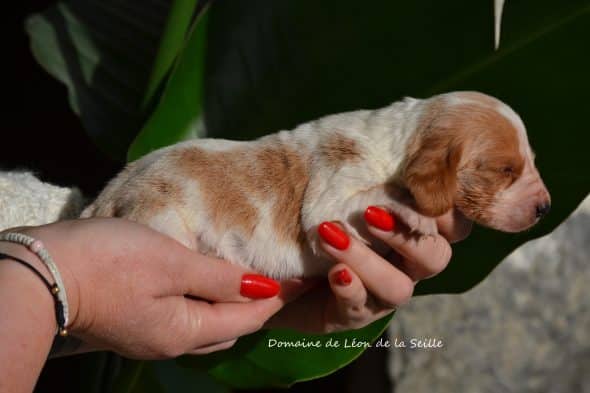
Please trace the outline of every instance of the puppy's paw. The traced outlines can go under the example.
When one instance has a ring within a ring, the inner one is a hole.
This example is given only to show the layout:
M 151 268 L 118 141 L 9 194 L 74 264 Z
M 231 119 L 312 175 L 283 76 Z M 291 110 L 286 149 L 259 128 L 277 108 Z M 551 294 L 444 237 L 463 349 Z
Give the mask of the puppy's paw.
M 313 254 L 317 256 L 327 256 L 322 250 L 320 245 L 321 239 L 318 230 L 320 224 L 312 226 L 309 230 L 306 231 L 306 236 L 308 244 Z M 370 246 L 370 242 L 365 239 L 357 230 L 357 229 L 348 222 L 341 220 L 337 220 L 340 226 L 343 230 L 347 237 L 356 239 Z
M 406 206 L 397 204 L 390 207 L 395 216 L 409 228 L 409 233 L 420 236 L 434 236 L 438 234 L 438 230 L 435 218 L 431 217 L 425 216 Z
M 427 236 L 434 236 L 438 234 L 438 230 L 435 218 L 425 216 L 418 214 L 410 215 L 410 216 L 406 222 L 412 234 Z

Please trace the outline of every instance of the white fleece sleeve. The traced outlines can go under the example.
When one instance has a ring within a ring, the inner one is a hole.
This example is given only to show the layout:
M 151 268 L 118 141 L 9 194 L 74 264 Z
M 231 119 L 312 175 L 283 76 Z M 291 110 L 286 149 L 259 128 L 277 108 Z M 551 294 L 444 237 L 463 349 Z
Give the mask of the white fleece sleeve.
M 40 225 L 56 221 L 60 219 L 74 218 L 78 216 L 86 202 L 78 188 L 65 188 L 42 182 L 29 171 L 0 171 L 0 230 L 18 226 Z

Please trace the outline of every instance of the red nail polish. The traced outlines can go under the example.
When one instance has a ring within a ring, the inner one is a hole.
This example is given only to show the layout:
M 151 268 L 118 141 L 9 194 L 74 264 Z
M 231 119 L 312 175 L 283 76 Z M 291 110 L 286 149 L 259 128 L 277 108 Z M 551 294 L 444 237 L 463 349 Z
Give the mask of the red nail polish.
M 345 250 L 350 245 L 350 240 L 346 233 L 341 230 L 337 225 L 331 222 L 322 222 L 318 227 L 318 232 L 321 237 L 328 243 L 332 246 L 336 248 L 341 250 Z
M 366 210 L 364 216 L 366 221 L 371 225 L 385 231 L 393 231 L 395 228 L 395 221 L 393 216 L 386 211 L 378 207 L 374 206 L 369 206 Z
M 352 277 L 347 269 L 344 269 L 337 271 L 335 275 L 335 281 L 340 285 L 345 286 L 349 285 L 352 281 Z
M 241 281 L 240 294 L 243 296 L 254 299 L 269 298 L 277 295 L 280 291 L 280 285 L 277 281 L 259 274 L 244 274 Z

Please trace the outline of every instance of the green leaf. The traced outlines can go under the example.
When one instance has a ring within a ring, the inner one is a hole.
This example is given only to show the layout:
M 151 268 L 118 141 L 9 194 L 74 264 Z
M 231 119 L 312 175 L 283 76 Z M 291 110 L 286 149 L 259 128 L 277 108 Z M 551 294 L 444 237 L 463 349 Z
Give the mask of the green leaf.
M 114 158 L 123 160 L 129 144 L 140 128 L 145 118 L 141 106 L 152 70 L 152 66 L 169 9 L 169 2 L 162 0 L 141 1 L 137 0 L 71 0 L 59 2 L 44 12 L 30 16 L 26 21 L 25 28 L 30 37 L 31 50 L 35 58 L 47 72 L 65 84 L 68 88 L 70 105 L 79 116 L 86 130 L 98 146 Z M 152 84 L 156 86 L 168 61 L 163 61 L 153 73 Z M 173 44 L 168 48 L 173 51 Z
M 178 361 L 185 367 L 204 368 L 214 377 L 234 388 L 288 387 L 297 382 L 317 378 L 331 373 L 336 369 L 344 366 L 357 357 L 366 349 L 363 343 L 371 343 L 382 334 L 391 319 L 391 315 L 371 324 L 360 331 L 350 331 L 327 335 L 306 335 L 287 330 L 266 330 L 240 339 L 232 348 L 206 356 L 185 357 Z M 279 343 L 300 343 L 298 347 L 286 347 Z
M 146 383 L 150 386 L 149 393 L 161 393 L 161 388 L 156 381 L 149 381 L 149 379 L 155 379 L 153 373 L 145 372 L 146 367 L 149 367 L 149 363 L 141 361 L 122 359 L 121 370 L 113 383 L 112 392 L 115 393 L 130 393 L 138 391 L 143 391 Z
M 212 380 L 210 376 L 199 370 L 191 370 L 179 367 L 174 360 L 154 361 L 149 362 L 141 361 L 136 361 L 123 359 L 122 369 L 114 383 L 113 387 L 109 391 L 113 393 L 173 393 L 194 391 L 195 392 L 218 393 L 229 393 L 228 389 Z
M 479 90 L 503 99 L 519 112 L 527 125 L 530 141 L 537 154 L 537 164 L 553 197 L 552 213 L 532 230 L 515 235 L 477 228 L 468 240 L 454 246 L 453 262 L 443 274 L 419 284 L 418 293 L 462 292 L 476 285 L 509 253 L 524 242 L 548 233 L 567 217 L 587 194 L 590 187 L 590 177 L 575 168 L 590 168 L 590 156 L 584 152 L 590 137 L 585 128 L 588 103 L 590 56 L 587 45 L 590 34 L 590 0 L 576 0 L 564 2 L 522 0 L 506 2 L 503 17 L 503 43 L 498 51 L 493 50 L 493 9 L 468 0 L 403 2 L 399 1 L 372 3 L 370 7 L 360 2 L 327 0 L 320 3 L 301 0 L 280 2 L 262 1 L 244 3 L 218 2 L 211 9 L 206 94 L 207 129 L 210 136 L 249 139 L 282 129 L 287 129 L 329 113 L 384 106 L 405 96 L 426 97 L 440 92 L 463 89 Z
M 200 370 L 192 370 L 179 367 L 174 360 L 150 362 L 150 366 L 160 384 L 165 387 L 163 393 L 168 393 L 191 392 L 199 393 L 203 392 L 208 393 L 230 393 L 228 388 L 215 382 L 208 374 Z
M 453 261 L 443 274 L 417 285 L 418 294 L 461 292 L 474 286 L 514 249 L 529 240 L 550 232 L 572 212 L 590 190 L 590 177 L 583 171 L 590 166 L 590 156 L 585 151 L 590 135 L 586 130 L 587 93 L 590 89 L 590 54 L 586 48 L 590 33 L 590 1 L 574 0 L 565 2 L 523 0 L 506 2 L 502 20 L 502 44 L 499 51 L 493 51 L 493 7 L 468 0 L 443 1 L 426 0 L 373 2 L 369 4 L 350 0 L 301 0 L 232 2 L 219 0 L 212 4 L 208 22 L 205 72 L 203 76 L 204 33 L 196 32 L 205 25 L 197 22 L 185 50 L 172 70 L 157 107 L 128 155 L 133 158 L 165 144 L 173 143 L 194 134 L 205 117 L 208 136 L 238 139 L 250 139 L 332 113 L 363 108 L 378 108 L 406 96 L 425 97 L 445 90 L 476 89 L 497 96 L 518 110 L 527 125 L 530 140 L 537 153 L 537 164 L 553 197 L 553 211 L 541 224 L 526 233 L 512 235 L 476 228 L 468 240 L 454 246 Z M 233 349 L 207 356 L 182 359 L 183 366 L 204 367 L 215 377 L 233 387 L 288 386 L 294 382 L 323 375 L 352 361 L 361 351 L 337 350 L 333 351 L 275 350 L 268 348 L 268 339 L 298 341 L 311 337 L 284 331 L 269 331 L 242 338 Z M 54 15 L 30 21 L 37 35 L 32 42 L 34 52 L 58 50 Z M 70 37 L 69 31 L 81 32 L 69 46 L 97 50 L 82 38 L 89 36 L 79 18 L 61 3 L 56 14 L 68 22 L 65 37 Z M 125 97 L 114 83 L 103 91 L 74 89 L 73 99 L 80 107 L 104 95 L 120 101 Z M 388 318 L 358 331 L 339 334 L 360 340 L 372 340 L 385 328 Z M 77 80 L 96 74 L 97 61 L 88 55 L 78 69 Z M 67 81 L 71 71 L 62 65 L 49 71 Z M 62 54 L 45 62 L 64 62 Z M 121 63 L 133 60 L 126 53 L 122 53 Z M 138 93 L 134 102 L 138 105 L 145 96 Z M 83 120 L 91 112 L 80 110 Z M 130 82 L 125 75 L 119 83 Z
M 196 9 L 197 0 L 175 0 L 172 4 L 163 33 L 161 37 L 158 52 L 152 67 L 152 71 L 143 101 L 143 108 L 147 108 L 149 103 L 154 97 L 154 95 L 164 80 L 181 50 L 185 42 L 185 37 L 189 28 L 194 13 Z
M 553 211 L 540 225 L 525 233 L 513 235 L 477 228 L 468 240 L 454 246 L 453 261 L 444 273 L 417 286 L 417 294 L 461 292 L 473 287 L 513 250 L 527 241 L 550 232 L 572 212 L 590 190 L 590 177 L 575 170 L 590 167 L 590 156 L 584 151 L 590 142 L 589 134 L 585 131 L 590 62 L 587 44 L 590 33 L 589 1 L 533 1 L 507 2 L 503 16 L 503 43 L 499 51 L 493 51 L 493 9 L 468 0 L 444 1 L 382 2 L 367 4 L 356 1 L 319 1 L 293 1 L 217 2 L 211 7 L 205 97 L 208 136 L 248 140 L 280 129 L 290 129 L 298 124 L 331 113 L 384 106 L 404 96 L 423 97 L 445 91 L 463 89 L 480 90 L 503 99 L 519 112 L 528 126 L 530 140 L 537 153 L 537 164 L 553 196 Z M 345 351 L 328 352 L 274 351 L 267 348 L 267 338 L 304 339 L 304 335 L 268 332 L 248 338 L 246 342 L 218 357 L 200 358 L 199 363 L 214 359 L 210 369 L 216 377 L 235 387 L 285 386 L 340 367 L 357 356 Z M 366 328 L 350 334 L 359 339 L 375 339 L 379 329 Z
M 203 133 L 202 106 L 204 69 L 204 56 L 206 47 L 207 9 L 206 7 L 193 24 L 190 32 L 173 71 L 170 76 L 155 110 L 131 146 L 128 153 L 128 159 L 132 161 L 153 150 L 183 140 L 196 137 Z

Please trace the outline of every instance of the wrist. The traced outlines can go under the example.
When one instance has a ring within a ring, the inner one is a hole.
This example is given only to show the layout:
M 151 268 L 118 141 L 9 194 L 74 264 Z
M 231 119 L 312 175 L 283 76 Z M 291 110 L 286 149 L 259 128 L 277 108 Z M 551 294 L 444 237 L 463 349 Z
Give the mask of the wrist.
M 37 227 L 28 227 L 18 232 L 40 241 L 51 257 L 62 279 L 68 305 L 69 314 L 67 322 L 65 326 L 70 334 L 76 333 L 77 327 L 79 304 L 79 287 L 77 279 L 73 271 L 72 261 L 82 262 L 81 256 L 76 254 L 75 243 L 70 237 L 69 233 L 63 229 L 61 225 L 53 224 L 50 224 Z M 47 269 L 37 255 L 23 247 L 26 253 L 33 257 L 37 263 L 36 268 L 40 263 L 44 268 L 43 272 L 47 273 Z
M 20 303 L 26 303 L 26 311 L 35 316 L 38 323 L 35 324 L 43 334 L 52 338 L 57 330 L 57 324 L 55 318 L 53 299 L 51 295 L 38 277 L 22 266 L 15 263 L 11 260 L 0 259 L 0 287 L 3 288 L 2 293 L 12 298 L 18 298 Z M 17 303 L 11 300 L 9 303 Z
M 4 259 L 0 258 L 0 286 L 4 287 L 9 282 L 19 290 L 18 298 L 24 300 L 29 304 L 39 306 L 34 309 L 34 314 L 41 320 L 48 320 L 50 323 L 33 323 L 32 325 L 38 327 L 41 332 L 45 331 L 44 326 L 50 326 L 48 337 L 53 337 L 53 343 L 49 358 L 64 356 L 100 350 L 100 347 L 91 345 L 71 335 L 55 340 L 55 335 L 57 324 L 55 313 L 48 315 L 44 311 L 50 309 L 54 300 L 52 295 L 47 306 L 42 298 L 47 296 L 47 287 L 37 275 L 25 266 L 9 258 Z M 0 241 L 0 252 L 27 262 L 51 283 L 51 278 L 46 267 L 40 259 L 27 248 L 19 244 Z M 23 233 L 26 231 L 22 230 L 17 233 Z
M 53 298 L 40 278 L 24 266 L 9 259 L 0 259 L 0 316 L 0 349 L 0 386 L 18 388 L 13 390 L 31 391 L 50 350 L 56 331 L 57 325 L 55 317 Z M 8 246 L 0 241 L 0 251 L 27 261 L 36 267 L 34 258 L 30 258 L 17 247 Z
M 27 300 L 27 309 L 33 311 L 44 323 L 38 327 L 45 329 L 46 326 L 52 331 L 54 336 L 57 329 L 57 322 L 55 314 L 55 309 L 54 298 L 40 277 L 33 272 L 14 260 L 0 258 L 0 286 L 7 290 L 12 290 L 12 298 Z M 22 260 L 28 263 L 36 270 L 47 280 L 51 283 L 51 277 L 47 269 L 41 261 L 25 247 L 19 244 L 0 241 L 0 252 Z
M 13 282 L 18 283 L 25 293 L 43 297 L 47 297 L 50 302 L 52 302 L 52 298 L 43 282 L 32 272 L 18 263 L 10 259 L 4 259 L 0 258 L 0 268 L 1 278 L 3 282 Z M 48 280 L 52 281 L 46 268 L 43 264 L 35 255 L 30 253 L 26 248 L 18 244 L 11 243 L 0 241 L 0 253 L 12 256 L 26 261 Z

